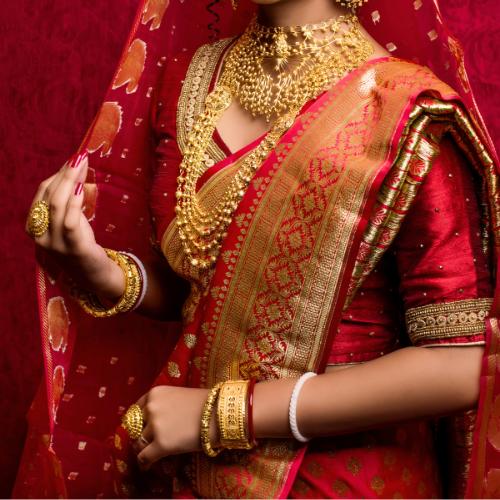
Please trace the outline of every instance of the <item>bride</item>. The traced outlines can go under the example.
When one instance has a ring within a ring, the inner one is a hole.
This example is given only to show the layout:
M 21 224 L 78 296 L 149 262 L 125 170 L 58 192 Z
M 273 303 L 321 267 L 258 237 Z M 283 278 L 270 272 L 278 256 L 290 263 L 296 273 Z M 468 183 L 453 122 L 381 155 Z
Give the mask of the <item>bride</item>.
M 459 96 L 467 75 L 459 70 L 455 91 L 425 67 L 390 55 L 399 46 L 390 29 L 407 19 L 433 20 L 435 7 L 416 2 L 410 7 L 371 0 L 364 9 L 384 34 L 371 36 L 355 14 L 363 0 L 254 0 L 251 5 L 197 5 L 151 0 L 142 2 L 122 59 L 103 106 L 77 155 L 38 188 L 26 226 L 39 251 L 39 291 L 46 370 L 46 391 L 40 390 L 31 410 L 31 427 L 13 496 L 299 497 L 304 498 L 408 497 L 421 498 L 495 493 L 494 474 L 480 480 L 499 458 L 483 445 L 495 391 L 480 384 L 482 360 L 495 353 L 494 259 L 498 210 L 495 196 L 498 179 L 486 133 L 477 124 L 476 109 Z M 447 433 L 454 457 L 440 465 L 436 433 L 444 421 L 452 430 Z M 415 57 L 444 35 L 407 32 Z M 462 412 L 476 407 L 481 393 L 481 411 L 473 438 L 474 414 Z M 442 47 L 432 55 L 439 68 Z M 239 36 L 224 38 L 238 25 Z

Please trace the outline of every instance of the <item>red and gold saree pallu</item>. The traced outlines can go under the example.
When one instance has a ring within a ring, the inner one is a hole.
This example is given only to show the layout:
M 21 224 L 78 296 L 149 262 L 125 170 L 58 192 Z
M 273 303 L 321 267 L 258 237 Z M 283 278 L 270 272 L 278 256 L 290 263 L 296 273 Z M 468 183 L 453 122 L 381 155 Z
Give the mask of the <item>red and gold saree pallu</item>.
M 190 266 L 183 256 L 174 220 L 165 233 L 161 245 L 173 269 L 194 281 L 192 295 L 185 308 L 185 323 L 182 336 L 157 383 L 209 387 L 226 379 L 256 377 L 260 380 L 298 376 L 306 371 L 322 371 L 341 315 L 365 277 L 371 272 L 396 235 L 402 221 L 439 150 L 439 142 L 444 133 L 452 134 L 485 180 L 485 188 L 490 192 L 496 189 L 497 180 L 492 160 L 459 103 L 456 94 L 426 69 L 401 61 L 388 58 L 369 62 L 345 78 L 303 112 L 259 169 L 235 214 L 213 276 L 190 275 Z M 287 497 L 305 449 L 290 440 L 269 440 L 250 453 L 224 452 L 219 458 L 209 459 L 199 453 L 193 457 L 193 495 L 205 497 Z M 239 166 L 237 162 L 220 169 L 204 183 L 199 192 L 200 203 L 208 209 Z M 496 221 L 498 216 L 492 207 L 484 217 Z

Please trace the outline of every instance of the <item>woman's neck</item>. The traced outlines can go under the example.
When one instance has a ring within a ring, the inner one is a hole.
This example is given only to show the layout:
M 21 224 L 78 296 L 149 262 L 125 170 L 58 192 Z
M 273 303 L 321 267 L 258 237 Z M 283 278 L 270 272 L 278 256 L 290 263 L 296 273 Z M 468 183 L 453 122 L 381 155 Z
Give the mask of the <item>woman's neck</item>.
M 318 23 L 322 21 L 334 18 L 346 13 L 348 11 L 332 0 L 281 0 L 277 2 L 269 4 L 260 4 L 258 14 L 259 22 L 265 25 L 272 26 L 291 26 Z

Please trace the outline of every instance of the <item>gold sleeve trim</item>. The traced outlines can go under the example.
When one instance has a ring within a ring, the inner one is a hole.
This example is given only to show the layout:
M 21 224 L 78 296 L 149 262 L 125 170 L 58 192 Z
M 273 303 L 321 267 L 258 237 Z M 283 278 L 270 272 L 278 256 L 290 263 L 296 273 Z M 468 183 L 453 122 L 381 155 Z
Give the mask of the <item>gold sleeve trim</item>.
M 406 320 L 407 330 L 411 341 L 415 344 L 423 340 L 447 339 L 451 337 L 466 336 L 483 333 L 485 330 L 485 320 L 487 317 L 493 301 L 491 298 L 483 298 L 479 299 L 473 299 L 456 301 L 444 303 L 427 305 L 414 308 L 408 309 L 406 313 Z
M 203 111 L 206 97 L 208 94 L 211 82 L 218 63 L 223 53 L 233 39 L 224 39 L 214 43 L 201 46 L 196 52 L 191 61 L 182 87 L 178 103 L 176 121 L 178 146 L 181 152 L 184 153 L 188 135 L 194 123 L 195 118 Z M 207 150 L 207 155 L 205 159 L 206 165 L 209 167 L 225 158 L 225 154 L 212 139 Z

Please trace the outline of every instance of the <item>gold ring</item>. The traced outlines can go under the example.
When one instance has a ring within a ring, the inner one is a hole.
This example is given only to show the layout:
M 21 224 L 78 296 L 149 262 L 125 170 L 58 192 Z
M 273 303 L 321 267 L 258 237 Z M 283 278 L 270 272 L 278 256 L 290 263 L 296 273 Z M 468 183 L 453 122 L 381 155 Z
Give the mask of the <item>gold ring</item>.
M 27 224 L 28 228 L 28 232 L 31 237 L 35 238 L 43 236 L 47 231 L 49 227 L 50 223 L 50 217 L 49 206 L 47 202 L 43 200 L 34 203 L 29 213 Z
M 132 404 L 128 409 L 122 419 L 122 425 L 125 429 L 132 440 L 137 440 L 141 436 L 144 425 L 144 420 L 142 410 L 140 406 L 136 404 Z

